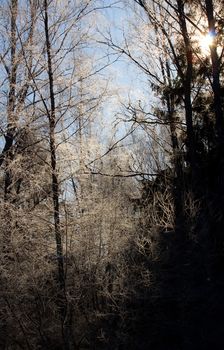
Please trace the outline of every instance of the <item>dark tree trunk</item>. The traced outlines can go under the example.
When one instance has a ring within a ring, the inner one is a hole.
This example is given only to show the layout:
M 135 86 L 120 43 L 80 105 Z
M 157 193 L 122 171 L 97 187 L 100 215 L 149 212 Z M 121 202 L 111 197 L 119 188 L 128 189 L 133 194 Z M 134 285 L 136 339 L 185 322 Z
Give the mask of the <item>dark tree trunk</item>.
M 220 60 L 217 52 L 216 37 L 215 20 L 214 15 L 213 0 L 205 0 L 207 21 L 208 20 L 209 31 L 214 37 L 214 42 L 210 47 L 212 67 L 212 77 L 213 79 L 212 83 L 212 87 L 214 96 L 214 106 L 216 122 L 216 130 L 218 138 L 220 143 L 223 144 L 224 140 L 224 123 L 222 103 L 221 96 L 220 73 Z
M 182 230 L 183 229 L 185 224 L 184 215 L 184 190 L 185 192 L 184 185 L 183 172 L 182 163 L 182 159 L 180 151 L 178 139 L 176 131 L 176 126 L 172 110 L 171 108 L 170 112 L 168 108 L 169 114 L 171 139 L 173 151 L 173 161 L 174 169 L 175 173 L 173 181 L 173 196 L 174 200 L 175 222 L 175 227 L 176 231 Z
M 16 35 L 16 31 L 17 29 L 16 24 L 18 9 L 18 0 L 11 0 L 11 27 L 10 40 L 11 62 L 11 70 L 9 74 L 9 88 L 8 101 L 7 116 L 8 120 L 7 129 L 5 137 L 5 144 L 2 153 L 0 157 L 0 167 L 6 158 L 5 182 L 4 197 L 6 201 L 9 195 L 11 182 L 11 172 L 9 169 L 10 164 L 12 160 L 12 153 L 11 151 L 15 137 L 16 125 L 15 107 L 16 93 L 17 70 L 16 53 L 16 44 L 17 40 Z
M 48 1 L 44 0 L 44 14 L 45 34 L 47 54 L 47 67 L 49 83 L 50 99 L 50 110 L 48 114 L 49 120 L 49 129 L 51 162 L 52 180 L 53 207 L 54 215 L 54 227 L 55 233 L 56 247 L 58 270 L 58 278 L 60 290 L 59 301 L 60 309 L 61 313 L 63 346 L 64 350 L 70 350 L 72 347 L 74 350 L 74 343 L 72 340 L 72 310 L 68 303 L 66 295 L 65 284 L 65 277 L 63 257 L 63 252 L 62 239 L 60 225 L 60 217 L 59 194 L 59 184 L 57 171 L 56 150 L 55 134 L 56 118 L 55 96 L 54 91 L 54 81 L 52 65 L 52 59 L 50 38 L 49 34 L 48 11 Z
M 182 230 L 184 226 L 184 190 L 183 169 L 182 158 L 177 133 L 177 128 L 175 114 L 175 106 L 174 97 L 171 92 L 170 96 L 167 96 L 166 102 L 167 106 L 168 114 L 168 118 L 170 129 L 170 133 L 173 152 L 173 163 L 175 175 L 173 181 L 173 192 L 175 223 L 175 227 L 176 231 Z M 168 83 L 170 89 L 172 92 L 172 84 L 171 80 L 170 67 L 168 61 L 166 63 L 166 71 Z
M 191 167 L 192 172 L 194 175 L 196 162 L 195 155 L 195 138 L 193 124 L 193 115 L 191 97 L 192 73 L 193 73 L 192 56 L 193 56 L 190 39 L 188 33 L 186 22 L 185 12 L 184 7 L 184 0 L 177 0 L 177 4 L 179 21 L 180 28 L 183 38 L 185 47 L 186 63 L 187 64 L 186 68 L 186 72 L 184 78 L 183 77 L 184 97 L 185 115 L 187 130 L 187 144 L 188 160 Z
M 54 85 L 54 81 L 52 67 L 51 47 L 49 35 L 48 12 L 48 7 L 47 0 L 45 0 L 44 3 L 45 16 L 44 20 L 45 26 L 46 46 L 47 50 L 47 65 L 49 82 L 50 98 L 50 103 L 51 105 L 49 115 L 50 143 L 51 165 L 52 175 L 52 191 L 53 197 L 54 219 L 54 223 L 56 244 L 58 267 L 58 276 L 61 289 L 63 290 L 65 281 L 64 280 L 63 254 L 61 234 L 60 225 L 59 202 L 59 186 L 57 173 L 56 158 L 55 133 L 55 106 Z

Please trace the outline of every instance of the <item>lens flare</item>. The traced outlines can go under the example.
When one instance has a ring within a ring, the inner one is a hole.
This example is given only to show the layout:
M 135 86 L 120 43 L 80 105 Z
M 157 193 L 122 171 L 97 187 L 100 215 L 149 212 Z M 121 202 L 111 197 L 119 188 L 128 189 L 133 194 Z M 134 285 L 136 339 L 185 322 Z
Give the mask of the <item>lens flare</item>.
M 209 54 L 211 45 L 213 44 L 214 40 L 214 35 L 213 35 L 210 33 L 207 34 L 201 37 L 200 41 L 199 42 L 200 47 L 203 54 Z

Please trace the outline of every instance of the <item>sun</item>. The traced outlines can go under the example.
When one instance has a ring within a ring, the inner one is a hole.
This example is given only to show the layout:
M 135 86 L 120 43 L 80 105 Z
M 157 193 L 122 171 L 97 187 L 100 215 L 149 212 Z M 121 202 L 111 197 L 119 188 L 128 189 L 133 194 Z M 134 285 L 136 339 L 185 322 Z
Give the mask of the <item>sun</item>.
M 209 34 L 204 35 L 203 34 L 199 40 L 199 44 L 201 51 L 204 55 L 208 55 L 210 52 L 210 48 L 214 41 L 214 35 L 211 34 L 211 33 L 207 33 Z

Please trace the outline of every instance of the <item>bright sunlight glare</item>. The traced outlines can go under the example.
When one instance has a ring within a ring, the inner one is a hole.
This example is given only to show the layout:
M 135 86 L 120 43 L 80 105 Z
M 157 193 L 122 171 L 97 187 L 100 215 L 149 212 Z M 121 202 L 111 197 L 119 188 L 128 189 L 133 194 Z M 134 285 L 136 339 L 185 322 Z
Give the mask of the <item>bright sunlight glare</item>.
M 203 54 L 208 55 L 210 51 L 210 47 L 212 44 L 214 40 L 214 36 L 210 33 L 209 33 L 205 35 L 203 35 L 200 39 L 199 44 L 202 52 Z

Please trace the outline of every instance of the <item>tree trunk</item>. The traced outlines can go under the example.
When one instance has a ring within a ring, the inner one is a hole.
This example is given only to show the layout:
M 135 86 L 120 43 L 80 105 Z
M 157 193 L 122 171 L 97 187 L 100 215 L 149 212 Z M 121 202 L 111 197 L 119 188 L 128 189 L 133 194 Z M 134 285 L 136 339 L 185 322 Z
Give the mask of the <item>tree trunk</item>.
M 212 88 L 214 96 L 214 104 L 216 123 L 216 130 L 219 142 L 220 143 L 224 143 L 224 123 L 222 103 L 221 96 L 220 73 L 220 60 L 217 52 L 216 37 L 215 20 L 214 15 L 213 0 L 205 0 L 207 21 L 208 20 L 209 33 L 214 36 L 214 41 L 210 47 L 212 67 L 212 77 L 213 79 L 212 84 Z
M 56 246 L 58 266 L 58 277 L 61 289 L 63 290 L 65 281 L 64 280 L 63 254 L 63 252 L 60 226 L 59 203 L 59 186 L 57 172 L 56 156 L 55 135 L 55 106 L 54 85 L 54 81 L 52 67 L 51 47 L 49 35 L 48 14 L 48 7 L 47 0 L 45 0 L 44 3 L 45 19 L 44 17 L 45 30 L 47 53 L 47 66 L 49 82 L 50 98 L 50 103 L 51 105 L 49 114 L 50 146 L 51 162 L 52 190 L 53 198 L 54 220 L 55 236 L 56 242 Z
M 44 16 L 45 34 L 47 54 L 47 67 L 49 83 L 50 101 L 50 110 L 48 114 L 49 120 L 49 129 L 51 161 L 52 181 L 53 206 L 54 216 L 54 227 L 55 233 L 56 247 L 58 270 L 58 278 L 60 290 L 59 301 L 61 314 L 63 347 L 66 350 L 71 349 L 74 345 L 72 339 L 72 310 L 68 303 L 66 295 L 65 284 L 65 277 L 63 257 L 63 250 L 60 223 L 59 189 L 59 184 L 57 171 L 56 150 L 55 132 L 56 120 L 55 93 L 54 95 L 54 81 L 52 65 L 52 61 L 51 46 L 49 34 L 48 11 L 48 1 L 44 0 Z
M 193 126 L 193 115 L 192 108 L 191 95 L 192 73 L 193 73 L 192 56 L 193 56 L 192 51 L 190 39 L 188 33 L 185 16 L 184 8 L 184 4 L 183 0 L 177 0 L 178 13 L 180 29 L 183 37 L 185 47 L 186 61 L 187 65 L 183 83 L 184 91 L 184 95 L 185 117 L 187 129 L 187 147 L 188 159 L 193 175 L 195 172 L 195 167 L 196 163 L 195 154 L 195 138 Z
M 182 231 L 185 224 L 184 205 L 184 189 L 183 168 L 182 159 L 179 145 L 176 127 L 176 122 L 174 114 L 174 100 L 172 95 L 167 97 L 167 102 L 168 117 L 170 129 L 171 140 L 173 152 L 173 162 L 175 174 L 173 182 L 173 195 L 174 205 L 175 225 L 175 229 L 178 233 L 180 229 Z M 168 81 L 169 87 L 172 88 L 171 84 L 171 80 L 170 69 L 168 62 L 166 62 L 166 70 Z
M 16 31 L 17 29 L 16 24 L 18 9 L 18 0 L 11 0 L 11 23 L 10 42 L 11 64 L 11 70 L 9 74 L 9 90 L 8 99 L 7 116 L 8 120 L 7 127 L 7 131 L 5 137 L 5 144 L 2 153 L 0 157 L 0 167 L 6 158 L 5 182 L 4 195 L 5 200 L 7 200 L 9 195 L 11 182 L 11 172 L 9 169 L 10 164 L 12 160 L 12 155 L 11 151 L 13 143 L 15 137 L 16 123 L 15 107 L 16 93 L 17 70 L 16 53 L 16 44 L 17 40 L 16 35 Z

